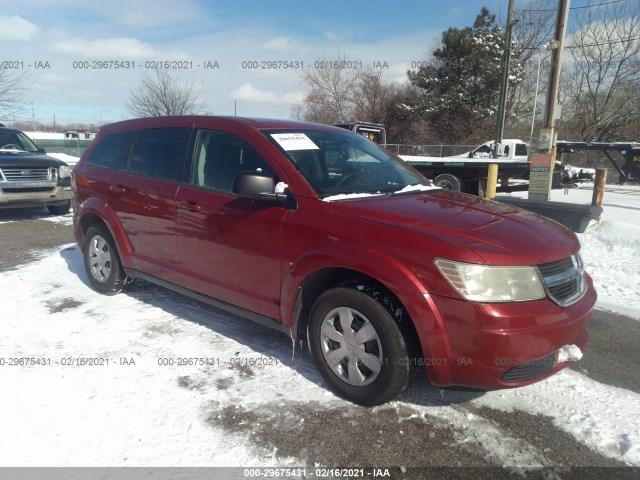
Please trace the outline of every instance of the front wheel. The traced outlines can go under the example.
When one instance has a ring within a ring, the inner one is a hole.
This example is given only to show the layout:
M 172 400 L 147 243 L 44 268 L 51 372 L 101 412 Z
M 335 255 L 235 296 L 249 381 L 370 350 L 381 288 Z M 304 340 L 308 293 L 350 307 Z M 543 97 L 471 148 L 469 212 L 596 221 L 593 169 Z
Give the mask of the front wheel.
M 130 277 L 127 277 L 121 264 L 115 244 L 111 235 L 107 228 L 104 225 L 98 224 L 89 228 L 85 234 L 83 250 L 85 270 L 94 289 L 103 294 L 112 295 L 116 294 L 124 290 L 131 281 Z
M 53 215 L 64 215 L 68 213 L 70 211 L 71 201 L 67 201 L 65 204 L 59 205 L 52 205 L 47 207 L 48 211 Z
M 366 406 L 378 405 L 394 399 L 408 387 L 411 379 L 411 361 L 405 340 L 392 316 L 382 305 L 365 293 L 349 288 L 337 288 L 326 291 L 319 297 L 312 308 L 307 333 L 310 351 L 319 371 L 332 390 L 338 395 L 355 403 Z

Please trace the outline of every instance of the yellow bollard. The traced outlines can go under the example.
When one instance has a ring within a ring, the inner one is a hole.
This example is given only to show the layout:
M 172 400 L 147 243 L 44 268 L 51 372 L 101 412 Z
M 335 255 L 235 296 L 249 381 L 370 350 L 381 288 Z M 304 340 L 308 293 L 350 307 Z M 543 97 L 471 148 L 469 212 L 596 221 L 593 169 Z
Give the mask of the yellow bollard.
M 486 198 L 494 198 L 496 194 L 496 188 L 498 176 L 498 164 L 490 164 L 488 170 L 488 174 L 486 192 Z

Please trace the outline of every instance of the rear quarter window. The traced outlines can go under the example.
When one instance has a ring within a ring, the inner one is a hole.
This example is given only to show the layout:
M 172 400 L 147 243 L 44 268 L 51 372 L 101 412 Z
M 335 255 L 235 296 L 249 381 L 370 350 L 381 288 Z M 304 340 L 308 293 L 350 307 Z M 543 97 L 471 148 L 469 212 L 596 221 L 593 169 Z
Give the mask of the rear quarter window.
M 131 143 L 137 132 L 135 131 L 113 133 L 102 140 L 95 148 L 87 160 L 87 164 L 120 170 L 126 168 L 129 150 Z
M 186 155 L 192 128 L 163 128 L 143 130 L 132 148 L 129 160 L 129 172 L 149 177 L 172 181 L 185 181 L 185 169 Z

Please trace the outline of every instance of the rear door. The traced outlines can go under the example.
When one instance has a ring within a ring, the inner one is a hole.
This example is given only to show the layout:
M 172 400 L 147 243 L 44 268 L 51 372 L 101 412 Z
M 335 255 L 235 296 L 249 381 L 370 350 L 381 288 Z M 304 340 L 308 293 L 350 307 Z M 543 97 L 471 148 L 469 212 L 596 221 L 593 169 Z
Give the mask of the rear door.
M 239 171 L 258 171 L 275 176 L 274 170 L 261 154 L 250 139 L 239 132 L 233 133 L 226 131 L 204 129 L 197 132 L 190 185 L 180 187 L 176 197 L 178 210 L 176 226 L 182 273 L 188 277 L 189 288 L 221 300 L 275 319 L 279 318 L 282 249 L 283 245 L 283 223 L 288 210 L 278 206 L 267 205 L 237 197 L 231 193 L 233 178 Z
M 161 128 L 142 130 L 131 147 L 126 174 L 119 174 L 116 181 L 109 185 L 109 202 L 115 211 L 125 231 L 133 249 L 131 256 L 132 267 L 154 276 L 170 281 L 175 281 L 175 271 L 179 262 L 175 232 L 176 210 L 175 196 L 178 189 L 178 183 L 185 180 L 187 173 L 186 159 L 192 128 L 181 127 L 177 128 Z

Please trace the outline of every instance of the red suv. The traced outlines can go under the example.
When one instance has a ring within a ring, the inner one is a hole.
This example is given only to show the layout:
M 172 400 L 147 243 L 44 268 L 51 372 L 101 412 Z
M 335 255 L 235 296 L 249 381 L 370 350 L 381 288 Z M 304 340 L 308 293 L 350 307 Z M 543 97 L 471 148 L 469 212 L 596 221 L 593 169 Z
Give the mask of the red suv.
M 230 117 L 188 116 L 130 120 L 104 126 L 73 171 L 75 233 L 91 285 L 100 292 L 115 295 L 139 277 L 277 329 L 296 339 L 306 339 L 317 368 L 332 390 L 350 401 L 371 406 L 393 399 L 408 387 L 415 371 L 425 368 L 432 384 L 495 388 L 520 386 L 545 378 L 571 363 L 566 353 L 584 348 L 596 294 L 590 277 L 584 272 L 575 235 L 557 223 L 512 206 L 437 188 L 404 162 L 366 138 L 340 128 L 301 122 Z

